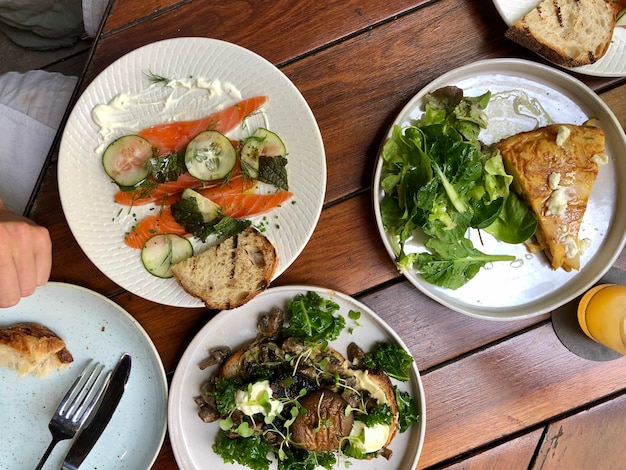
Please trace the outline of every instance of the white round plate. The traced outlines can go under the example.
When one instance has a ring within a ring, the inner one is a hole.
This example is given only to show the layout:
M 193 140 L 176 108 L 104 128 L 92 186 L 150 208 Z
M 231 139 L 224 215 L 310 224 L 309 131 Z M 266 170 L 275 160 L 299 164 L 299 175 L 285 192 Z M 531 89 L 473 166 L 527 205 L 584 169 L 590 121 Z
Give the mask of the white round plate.
M 615 27 L 613 37 L 607 52 L 603 57 L 593 64 L 577 67 L 563 67 L 569 70 L 586 75 L 604 77 L 622 77 L 626 76 L 626 28 L 620 27 Z M 541 2 L 538 0 L 493 0 L 494 5 L 505 23 L 509 26 L 537 6 Z
M 589 201 L 580 232 L 580 239 L 590 239 L 590 246 L 581 257 L 581 270 L 568 273 L 561 269 L 553 271 L 543 254 L 530 255 L 523 244 L 513 245 L 500 242 L 483 231 L 470 230 L 470 235 L 475 247 L 484 253 L 493 254 L 501 253 L 515 255 L 517 259 L 512 263 L 498 262 L 490 269 L 483 269 L 463 287 L 453 290 L 437 287 L 427 282 L 413 270 L 404 273 L 408 280 L 429 297 L 454 310 L 475 317 L 496 320 L 514 320 L 549 312 L 575 298 L 596 282 L 612 265 L 626 243 L 626 214 L 618 203 L 626 200 L 626 185 L 617 183 L 626 181 L 626 137 L 613 113 L 595 93 L 581 82 L 564 72 L 529 61 L 513 59 L 496 59 L 477 62 L 448 72 L 425 87 L 404 108 L 393 123 L 405 126 L 422 114 L 421 105 L 425 94 L 443 86 L 455 85 L 463 89 L 465 96 L 477 96 L 491 90 L 492 97 L 485 111 L 489 118 L 488 128 L 482 131 L 479 138 L 488 145 L 510 135 L 552 123 L 582 124 L 590 118 L 598 118 L 606 137 L 606 151 L 610 161 L 601 167 Z M 379 156 L 374 176 L 374 210 L 379 231 L 389 255 L 395 259 L 391 240 L 383 228 L 380 211 L 380 203 L 384 195 L 380 185 L 383 159 Z M 415 242 L 411 250 L 424 251 L 423 245 Z
M 204 424 L 198 416 L 194 397 L 198 395 L 202 383 L 215 371 L 213 367 L 202 372 L 197 365 L 207 356 L 208 349 L 226 345 L 234 350 L 250 342 L 256 336 L 258 316 L 274 307 L 285 308 L 288 301 L 298 294 L 313 291 L 336 302 L 340 307 L 339 313 L 346 319 L 346 328 L 341 336 L 330 344 L 345 356 L 349 342 L 355 342 L 367 352 L 377 341 L 395 342 L 408 350 L 401 338 L 379 317 L 368 307 L 346 295 L 327 289 L 309 286 L 284 286 L 268 289 L 247 304 L 235 310 L 221 312 L 206 325 L 192 341 L 183 355 L 172 380 L 168 410 L 169 434 L 176 460 L 181 470 L 202 469 L 245 469 L 246 467 L 223 462 L 220 456 L 214 453 L 211 447 L 219 428 L 217 423 Z M 359 461 L 354 465 L 360 469 L 380 469 L 415 468 L 422 448 L 426 422 L 424 392 L 417 367 L 414 363 L 410 373 L 410 380 L 405 383 L 394 381 L 398 388 L 409 393 L 418 405 L 421 420 L 404 433 L 396 435 L 390 447 L 394 451 L 390 461 L 380 458 L 369 461 Z M 347 315 L 351 309 L 362 313 L 357 325 Z M 347 329 L 355 326 L 352 335 Z M 276 469 L 275 462 L 271 468 Z
M 94 122 L 91 113 L 95 106 L 108 103 L 121 92 L 136 94 L 150 85 L 147 73 L 175 79 L 193 77 L 229 83 L 241 92 L 242 99 L 265 94 L 269 99 L 263 107 L 271 129 L 284 140 L 288 153 L 287 167 L 290 190 L 295 194 L 292 200 L 267 214 L 250 219 L 254 225 L 263 225 L 266 235 L 278 251 L 279 265 L 274 277 L 281 274 L 298 256 L 310 238 L 320 216 L 326 187 L 326 162 L 322 138 L 315 119 L 306 101 L 290 80 L 269 62 L 252 52 L 234 44 L 207 38 L 176 38 L 153 43 L 128 53 L 104 70 L 87 88 L 72 111 L 65 128 L 59 151 L 58 171 L 59 189 L 63 209 L 72 233 L 87 256 L 109 278 L 128 291 L 152 301 L 168 305 L 184 307 L 203 307 L 202 302 L 184 292 L 173 278 L 164 280 L 150 275 L 141 264 L 139 251 L 125 245 L 124 236 L 139 218 L 155 210 L 153 205 L 133 207 L 130 211 L 112 201 L 118 187 L 110 181 L 102 168 L 98 127 Z M 192 109 L 194 117 L 176 116 L 176 120 L 191 119 L 207 114 L 204 110 Z
M 0 467 L 9 470 L 35 467 L 51 439 L 48 424 L 60 401 L 78 374 L 91 358 L 111 370 L 124 352 L 130 353 L 132 365 L 127 386 L 118 407 L 97 443 L 84 461 L 83 467 L 104 470 L 136 470 L 149 469 L 156 459 L 163 443 L 167 422 L 167 384 L 164 369 L 156 349 L 144 330 L 126 311 L 105 297 L 87 289 L 69 284 L 51 282 L 38 288 L 33 295 L 22 299 L 16 306 L 0 310 L 0 328 L 27 321 L 41 323 L 56 332 L 65 342 L 74 359 L 68 368 L 61 372 L 55 371 L 45 378 L 37 378 L 31 375 L 19 378 L 17 372 L 4 367 L 0 369 L 0 431 L 3 441 L 0 451 Z M 48 460 L 46 468 L 59 468 L 72 442 L 60 441 Z

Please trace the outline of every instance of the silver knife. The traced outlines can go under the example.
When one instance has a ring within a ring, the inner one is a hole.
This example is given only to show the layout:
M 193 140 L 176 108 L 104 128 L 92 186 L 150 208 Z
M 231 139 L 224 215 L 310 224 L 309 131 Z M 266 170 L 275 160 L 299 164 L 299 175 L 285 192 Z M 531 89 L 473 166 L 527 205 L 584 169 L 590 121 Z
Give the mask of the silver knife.
M 125 353 L 121 357 L 116 366 L 111 376 L 106 389 L 102 397 L 100 405 L 93 417 L 78 435 L 65 458 L 61 467 L 62 470 L 74 470 L 78 469 L 93 447 L 108 424 L 124 392 L 129 377 L 131 366 L 131 356 Z

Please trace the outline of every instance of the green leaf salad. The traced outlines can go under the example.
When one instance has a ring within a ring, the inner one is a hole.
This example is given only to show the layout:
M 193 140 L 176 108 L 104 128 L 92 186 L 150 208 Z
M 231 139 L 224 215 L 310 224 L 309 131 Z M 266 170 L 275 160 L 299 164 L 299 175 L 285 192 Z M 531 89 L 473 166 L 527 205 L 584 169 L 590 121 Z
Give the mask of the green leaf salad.
M 456 289 L 467 283 L 488 263 L 499 261 L 513 261 L 515 256 L 486 254 L 477 249 L 467 235 L 469 229 L 480 229 L 507 243 L 522 243 L 534 234 L 537 223 L 535 216 L 510 188 L 513 177 L 506 172 L 499 150 L 487 148 L 479 141 L 479 134 L 487 125 L 486 107 L 491 96 L 490 92 L 474 97 L 465 97 L 461 88 L 451 86 L 438 89 L 425 96 L 424 114 L 416 121 L 405 127 L 395 125 L 382 150 L 383 161 L 381 187 L 384 192 L 380 208 L 383 226 L 394 241 L 397 267 L 402 271 L 414 268 L 426 281 L 445 288 Z M 405 243 L 420 231 L 425 237 L 424 245 L 427 251 L 419 253 L 405 253 Z

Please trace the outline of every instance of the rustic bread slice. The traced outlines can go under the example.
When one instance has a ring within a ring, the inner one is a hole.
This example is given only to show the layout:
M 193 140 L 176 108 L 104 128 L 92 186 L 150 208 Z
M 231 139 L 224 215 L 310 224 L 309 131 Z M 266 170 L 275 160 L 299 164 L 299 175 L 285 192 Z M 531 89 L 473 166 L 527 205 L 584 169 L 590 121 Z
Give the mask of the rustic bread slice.
M 4 328 L 0 328 L 0 366 L 5 366 L 17 371 L 20 377 L 31 374 L 39 378 L 43 378 L 49 375 L 52 371 L 65 369 L 73 360 L 71 353 L 67 350 L 65 342 L 54 332 L 41 324 L 32 322 L 23 322 Z
M 217 245 L 201 253 L 172 266 L 172 273 L 184 290 L 203 301 L 209 309 L 227 310 L 243 305 L 269 286 L 278 265 L 278 258 L 275 248 L 264 235 L 252 227 L 248 227 L 245 231 L 226 239 Z
M 616 19 L 616 15 L 610 0 L 543 0 L 535 8 L 511 25 L 505 33 L 506 37 L 559 65 L 573 67 L 591 64 L 604 56 L 611 42 Z
M 591 191 L 599 171 L 599 165 L 606 161 L 605 148 L 605 137 L 601 128 L 592 126 L 580 126 L 565 124 L 554 124 L 526 132 L 520 133 L 501 140 L 495 146 L 500 150 L 506 169 L 514 177 L 513 184 L 516 191 L 529 205 L 538 219 L 536 234 L 537 241 L 548 258 L 553 269 L 562 268 L 567 271 L 580 269 L 580 247 L 579 231 Z

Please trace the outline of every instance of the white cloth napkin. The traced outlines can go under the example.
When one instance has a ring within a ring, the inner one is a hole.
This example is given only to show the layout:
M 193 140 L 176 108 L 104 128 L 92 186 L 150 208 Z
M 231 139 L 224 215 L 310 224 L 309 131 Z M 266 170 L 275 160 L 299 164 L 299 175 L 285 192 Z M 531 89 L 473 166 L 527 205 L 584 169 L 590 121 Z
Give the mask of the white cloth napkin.
M 84 29 L 86 33 L 89 37 L 95 37 L 107 7 L 108 0 L 83 0 L 82 5 Z
M 24 213 L 27 204 L 38 178 L 61 120 L 70 100 L 77 78 L 54 73 L 37 70 L 23 73 L 10 72 L 0 76 L 0 194 L 8 208 L 17 213 Z

